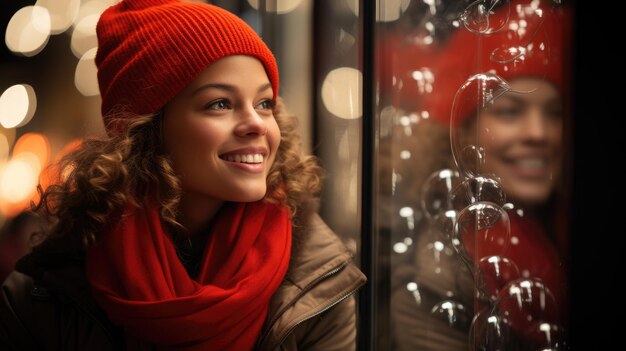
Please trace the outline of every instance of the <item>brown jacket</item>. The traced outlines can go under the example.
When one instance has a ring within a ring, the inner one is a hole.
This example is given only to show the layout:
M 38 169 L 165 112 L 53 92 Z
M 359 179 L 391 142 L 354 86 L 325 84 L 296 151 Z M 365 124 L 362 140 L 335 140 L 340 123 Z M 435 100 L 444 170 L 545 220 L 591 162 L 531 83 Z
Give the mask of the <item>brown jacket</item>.
M 317 215 L 313 215 L 305 230 L 294 230 L 292 257 L 289 269 L 283 282 L 271 300 L 266 324 L 259 338 L 256 350 L 354 350 L 356 336 L 355 291 L 365 283 L 365 277 L 351 261 L 351 255 L 336 236 Z M 20 262 L 18 269 L 25 273 L 15 272 L 6 279 L 0 294 L 0 350 L 124 350 L 124 338 L 120 329 L 112 325 L 92 298 L 85 277 L 81 258 L 52 253 L 41 254 L 41 249 L 38 255 L 29 255 Z

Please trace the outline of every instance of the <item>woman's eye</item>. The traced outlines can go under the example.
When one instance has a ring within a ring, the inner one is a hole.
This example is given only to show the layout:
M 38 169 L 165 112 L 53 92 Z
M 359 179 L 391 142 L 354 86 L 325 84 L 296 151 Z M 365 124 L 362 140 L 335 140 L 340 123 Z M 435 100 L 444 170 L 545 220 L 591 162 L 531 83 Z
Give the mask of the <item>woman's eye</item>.
M 521 114 L 522 113 L 522 109 L 517 107 L 495 107 L 492 111 L 492 113 L 498 117 L 506 119 L 512 119 Z
M 206 109 L 213 110 L 222 110 L 229 109 L 230 105 L 227 100 L 221 99 L 219 100 L 213 101 L 209 103 L 205 106 Z
M 266 100 L 264 100 L 257 105 L 257 108 L 262 109 L 273 109 L 275 105 L 275 101 L 270 99 Z

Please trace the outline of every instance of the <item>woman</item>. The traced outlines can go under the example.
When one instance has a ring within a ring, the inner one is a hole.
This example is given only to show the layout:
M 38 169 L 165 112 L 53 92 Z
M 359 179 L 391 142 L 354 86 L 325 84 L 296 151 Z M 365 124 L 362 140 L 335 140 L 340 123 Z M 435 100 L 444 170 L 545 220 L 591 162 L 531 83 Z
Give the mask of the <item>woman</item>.
M 46 189 L 38 207 L 56 219 L 48 237 L 19 263 L 4 285 L 0 316 L 0 349 L 109 350 L 175 349 L 186 350 L 294 350 L 298 349 L 349 350 L 355 348 L 355 292 L 366 279 L 351 262 L 351 254 L 314 212 L 321 171 L 314 159 L 301 156 L 293 120 L 278 100 L 278 69 L 272 53 L 248 25 L 232 14 L 215 6 L 171 0 L 125 0 L 103 12 L 97 27 L 99 46 L 96 60 L 107 138 L 88 140 L 60 164 L 60 182 Z
M 563 347 L 563 329 L 567 324 L 567 274 L 564 266 L 567 243 L 562 218 L 565 186 L 562 178 L 564 161 L 564 120 L 568 117 L 564 107 L 568 94 L 566 57 L 571 41 L 567 36 L 570 17 L 568 8 L 551 8 L 550 4 L 518 0 L 497 9 L 488 23 L 499 23 L 499 17 L 507 20 L 500 31 L 478 34 L 462 26 L 449 40 L 430 66 L 434 76 L 432 94 L 424 96 L 422 108 L 429 112 L 431 119 L 417 125 L 413 134 L 431 136 L 412 141 L 408 148 L 427 150 L 418 155 L 431 155 L 450 160 L 452 149 L 435 149 L 423 144 L 433 142 L 433 136 L 444 134 L 436 131 L 452 128 L 459 150 L 470 150 L 472 145 L 482 150 L 482 160 L 458 164 L 462 171 L 488 176 L 499 182 L 507 203 L 511 231 L 506 243 L 484 241 L 478 236 L 472 237 L 469 246 L 454 244 L 449 230 L 442 234 L 435 217 L 422 221 L 412 256 L 395 269 L 396 290 L 392 298 L 392 319 L 396 348 L 400 350 L 448 350 L 481 349 L 531 350 L 548 347 Z M 531 303 L 514 305 L 511 294 L 520 292 L 519 283 L 546 296 L 545 305 Z M 509 60 L 493 60 L 500 49 L 518 47 L 522 43 L 528 46 L 524 56 Z M 427 190 L 428 179 L 412 179 L 411 185 Z M 522 20 L 531 39 L 513 31 Z M 496 266 L 510 270 L 496 277 L 489 269 Z M 456 210 L 458 215 L 462 208 L 442 206 L 443 210 Z M 442 164 L 446 162 L 427 161 L 428 164 Z M 544 336 L 551 333 L 550 345 Z M 431 169 L 427 174 L 441 169 Z

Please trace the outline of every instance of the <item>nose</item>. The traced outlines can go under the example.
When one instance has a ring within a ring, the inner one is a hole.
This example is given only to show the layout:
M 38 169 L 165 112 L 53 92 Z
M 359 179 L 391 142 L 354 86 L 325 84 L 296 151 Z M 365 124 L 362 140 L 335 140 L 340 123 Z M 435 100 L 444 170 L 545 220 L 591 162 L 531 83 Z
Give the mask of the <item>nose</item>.
M 547 130 L 548 126 L 547 118 L 544 113 L 540 108 L 533 108 L 529 110 L 527 117 L 524 122 L 522 126 L 522 136 L 529 141 L 538 142 L 542 142 L 546 140 L 548 132 Z
M 265 135 L 267 132 L 267 126 L 265 121 L 263 117 L 252 107 L 248 107 L 242 108 L 238 111 L 238 122 L 235 131 L 236 135 L 241 136 L 246 136 Z

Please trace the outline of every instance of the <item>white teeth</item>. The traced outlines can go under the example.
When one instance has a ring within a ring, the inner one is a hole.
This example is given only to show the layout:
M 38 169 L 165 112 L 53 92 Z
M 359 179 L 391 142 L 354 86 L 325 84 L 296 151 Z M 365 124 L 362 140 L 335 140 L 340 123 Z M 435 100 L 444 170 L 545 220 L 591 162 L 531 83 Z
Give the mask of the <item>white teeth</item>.
M 227 155 L 225 158 L 226 160 L 231 162 L 246 163 L 262 163 L 263 161 L 263 155 L 261 154 L 245 154 L 241 155 L 238 154 L 234 155 Z
M 520 160 L 517 162 L 519 167 L 525 168 L 529 168 L 536 169 L 540 168 L 545 167 L 545 163 L 543 159 L 539 159 L 535 158 L 536 159 L 526 159 Z

